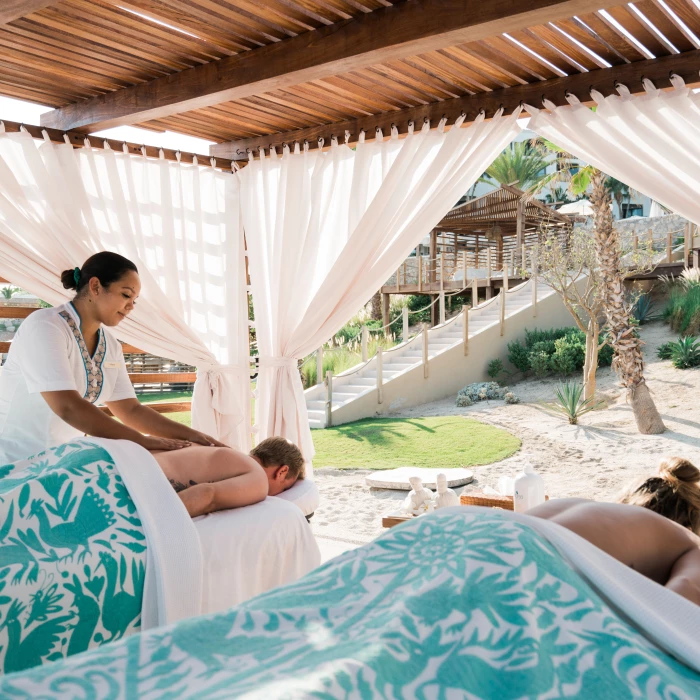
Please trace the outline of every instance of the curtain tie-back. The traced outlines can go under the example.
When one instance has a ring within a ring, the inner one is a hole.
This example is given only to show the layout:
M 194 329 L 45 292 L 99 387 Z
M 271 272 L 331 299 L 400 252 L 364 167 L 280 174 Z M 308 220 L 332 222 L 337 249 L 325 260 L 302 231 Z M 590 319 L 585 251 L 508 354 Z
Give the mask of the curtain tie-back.
M 193 399 L 193 404 L 203 401 L 218 413 L 229 416 L 236 423 L 242 421 L 244 416 L 238 400 L 239 396 L 236 387 L 240 381 L 250 382 L 250 373 L 248 369 L 240 366 L 232 365 L 204 364 L 197 367 L 197 379 Z M 206 405 L 201 404 L 203 409 Z
M 286 367 L 296 369 L 298 365 L 298 360 L 294 358 L 284 357 L 264 356 L 260 356 L 259 359 L 261 367 Z

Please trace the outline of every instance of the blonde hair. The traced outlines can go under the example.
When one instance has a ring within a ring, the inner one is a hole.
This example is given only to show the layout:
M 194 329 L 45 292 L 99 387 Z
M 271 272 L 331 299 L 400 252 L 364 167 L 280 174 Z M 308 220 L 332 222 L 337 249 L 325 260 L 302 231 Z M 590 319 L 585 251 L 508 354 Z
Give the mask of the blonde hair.
M 290 441 L 280 436 L 274 436 L 266 439 L 260 442 L 256 447 L 251 450 L 250 455 L 258 458 L 263 467 L 281 466 L 286 465 L 289 470 L 286 479 L 302 480 L 305 476 L 304 458 L 299 448 Z
M 668 457 L 661 461 L 658 470 L 658 476 L 648 478 L 630 487 L 619 496 L 618 502 L 645 507 L 689 529 L 695 533 L 700 535 L 700 471 L 689 460 L 679 457 Z

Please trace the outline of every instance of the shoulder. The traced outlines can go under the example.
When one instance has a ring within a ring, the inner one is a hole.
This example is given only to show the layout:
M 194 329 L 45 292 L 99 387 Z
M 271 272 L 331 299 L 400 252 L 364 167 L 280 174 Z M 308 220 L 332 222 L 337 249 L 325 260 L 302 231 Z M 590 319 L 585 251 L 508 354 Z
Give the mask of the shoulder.
M 22 323 L 18 331 L 18 336 L 25 336 L 29 333 L 38 333 L 50 331 L 51 329 L 56 328 L 66 332 L 68 327 L 59 315 L 61 308 L 56 308 L 40 309 L 30 314 Z

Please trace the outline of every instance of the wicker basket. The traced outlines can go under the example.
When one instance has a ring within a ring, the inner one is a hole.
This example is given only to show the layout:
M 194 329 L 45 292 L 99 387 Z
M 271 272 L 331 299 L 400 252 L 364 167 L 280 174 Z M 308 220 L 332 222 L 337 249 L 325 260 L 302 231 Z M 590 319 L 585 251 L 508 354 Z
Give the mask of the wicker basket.
M 468 494 L 462 494 L 460 497 L 460 505 L 473 506 L 492 507 L 510 510 L 514 510 L 514 501 L 512 496 L 483 495 L 485 494 L 476 491 Z
M 476 491 L 460 495 L 460 505 L 488 507 L 499 508 L 514 511 L 514 500 L 512 496 L 485 495 L 481 492 Z M 549 500 L 549 496 L 545 495 L 545 500 Z

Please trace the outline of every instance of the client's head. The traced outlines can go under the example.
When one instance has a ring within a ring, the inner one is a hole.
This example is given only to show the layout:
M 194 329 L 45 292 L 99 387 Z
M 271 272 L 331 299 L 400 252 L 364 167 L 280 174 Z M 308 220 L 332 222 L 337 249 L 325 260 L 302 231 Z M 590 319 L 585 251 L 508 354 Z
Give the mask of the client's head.
M 618 498 L 619 502 L 645 507 L 689 529 L 695 533 L 700 535 L 700 471 L 688 460 L 678 457 L 670 457 L 662 460 L 659 466 L 658 474 L 630 487 Z
M 250 452 L 250 456 L 257 460 L 266 472 L 269 484 L 269 496 L 276 496 L 290 488 L 299 480 L 304 478 L 305 474 L 303 457 L 299 448 L 291 442 L 282 437 L 271 437 L 262 441 Z

